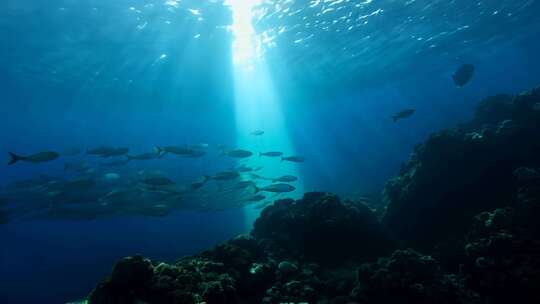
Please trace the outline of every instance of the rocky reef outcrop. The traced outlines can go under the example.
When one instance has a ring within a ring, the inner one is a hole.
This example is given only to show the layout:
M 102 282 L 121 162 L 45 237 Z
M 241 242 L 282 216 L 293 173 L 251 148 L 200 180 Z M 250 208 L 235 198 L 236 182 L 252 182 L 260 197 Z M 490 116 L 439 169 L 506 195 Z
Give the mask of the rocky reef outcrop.
M 263 210 L 250 235 L 238 237 L 199 254 L 171 264 L 155 262 L 139 256 L 124 258 L 114 267 L 111 276 L 98 285 L 88 298 L 90 303 L 306 303 L 344 304 L 349 303 L 426 303 L 469 304 L 540 303 L 540 230 L 540 97 L 540 88 L 515 96 L 500 95 L 481 101 L 473 121 L 455 128 L 439 132 L 417 147 L 397 177 L 388 182 L 383 193 L 386 208 L 380 220 L 367 206 L 326 193 L 306 193 L 301 200 L 278 200 Z
M 301 259 L 306 259 L 327 265 L 341 263 L 345 260 L 369 260 L 390 252 L 392 243 L 379 224 L 377 219 L 373 212 L 365 205 L 351 201 L 342 201 L 335 195 L 314 192 L 306 194 L 303 199 L 297 201 L 291 200 L 280 200 L 268 208 L 264 209 L 260 217 L 255 221 L 252 233 L 256 238 L 266 241 L 286 255 Z
M 520 167 L 540 168 L 540 89 L 537 88 L 517 96 L 500 95 L 488 98 L 480 103 L 473 121 L 460 127 L 435 133 L 424 143 L 416 147 L 410 159 L 402 168 L 399 176 L 390 180 L 385 187 L 383 195 L 386 205 L 386 209 L 383 221 L 398 238 L 408 240 L 419 246 L 431 248 L 441 244 L 441 240 L 459 240 L 470 227 L 479 212 L 511 205 L 516 199 L 518 184 L 513 172 Z
M 288 199 L 278 200 L 264 210 L 255 224 L 251 235 L 238 237 L 192 257 L 185 258 L 174 264 L 158 263 L 139 256 L 125 258 L 117 263 L 110 277 L 97 286 L 90 296 L 90 303 L 207 303 L 268 303 L 301 302 L 313 303 L 323 300 L 327 301 L 349 295 L 356 279 L 356 266 L 364 262 L 373 261 L 379 256 L 391 253 L 395 246 L 383 230 L 376 217 L 369 208 L 359 203 L 340 200 L 337 196 L 326 193 L 306 193 L 302 199 L 296 201 Z

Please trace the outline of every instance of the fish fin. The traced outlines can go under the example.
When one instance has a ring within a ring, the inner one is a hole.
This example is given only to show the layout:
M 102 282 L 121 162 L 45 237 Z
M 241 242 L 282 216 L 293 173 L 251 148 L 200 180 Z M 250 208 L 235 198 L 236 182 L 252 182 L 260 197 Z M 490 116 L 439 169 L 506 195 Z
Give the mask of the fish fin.
M 210 180 L 210 176 L 206 175 L 203 175 L 203 183 L 205 183 L 209 181 Z
M 12 165 L 21 159 L 21 157 L 20 157 L 15 154 L 11 152 L 8 152 L 11 158 L 8 163 L 8 165 Z
M 161 147 L 157 146 L 155 146 L 156 153 L 158 158 L 161 158 L 167 154 L 167 151 L 164 151 Z

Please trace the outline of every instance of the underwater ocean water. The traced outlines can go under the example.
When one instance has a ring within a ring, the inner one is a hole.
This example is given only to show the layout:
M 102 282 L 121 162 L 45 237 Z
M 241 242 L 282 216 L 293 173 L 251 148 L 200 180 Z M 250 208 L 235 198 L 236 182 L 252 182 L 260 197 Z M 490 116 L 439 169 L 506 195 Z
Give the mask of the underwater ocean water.
M 249 273 L 275 268 L 282 283 L 264 285 L 265 303 L 391 303 L 369 298 L 377 292 L 359 295 L 358 290 L 376 290 L 372 281 L 343 293 L 339 288 L 324 297 L 351 296 L 330 302 L 320 302 L 316 290 L 324 290 L 298 277 L 283 278 L 301 268 L 303 275 L 314 273 L 302 260 L 333 247 L 346 253 L 350 249 L 324 242 L 327 231 L 315 225 L 332 225 L 324 216 L 335 213 L 328 208 L 319 210 L 314 220 L 301 225 L 311 212 L 296 218 L 297 206 L 272 205 L 277 199 L 301 199 L 307 191 L 335 193 L 343 200 L 362 201 L 401 240 L 411 240 L 411 247 L 441 259 L 441 268 L 456 272 L 453 261 L 439 256 L 427 240 L 457 239 L 431 229 L 441 214 L 469 216 L 503 206 L 461 212 L 458 179 L 482 189 L 487 176 L 499 176 L 492 171 L 475 179 L 444 176 L 452 165 L 433 166 L 460 148 L 436 148 L 414 149 L 436 132 L 458 126 L 485 112 L 476 109 L 482 99 L 499 94 L 517 95 L 540 84 L 540 0 L 441 1 L 437 0 L 85 0 L 4 0 L 0 2 L 0 96 L 2 112 L 0 123 L 0 154 L 4 157 L 0 177 L 0 303 L 66 303 L 85 299 L 121 258 L 138 254 L 152 259 L 155 274 L 162 270 L 155 261 L 173 262 L 182 257 L 197 254 L 240 234 L 250 233 L 256 219 L 254 238 L 270 238 L 315 233 L 320 242 L 298 241 L 311 250 L 288 258 L 291 248 L 271 255 L 279 264 L 253 262 Z M 152 292 L 142 292 L 138 300 L 131 299 L 149 281 L 139 282 L 127 298 L 94 293 L 91 303 L 238 303 L 262 303 L 258 294 L 241 301 L 217 297 L 204 286 L 191 301 L 152 300 Z M 398 201 L 414 196 L 422 198 L 431 195 L 428 207 L 415 215 L 413 224 L 403 224 L 410 206 L 395 207 Z M 463 285 L 478 294 L 475 300 L 489 298 L 489 283 L 475 285 L 464 279 Z M 507 170 L 535 166 L 534 157 L 524 153 Z M 451 197 L 452 207 L 429 214 L 441 197 Z M 500 149 L 519 145 L 499 143 L 486 148 L 484 155 L 495 155 Z M 420 280 L 411 284 L 418 293 L 437 289 Z M 243 277 L 233 275 L 237 296 L 243 299 Z M 401 176 L 400 182 L 414 180 L 403 190 L 396 190 L 395 176 Z M 446 294 L 436 300 L 440 303 L 479 303 L 453 300 Z M 467 163 L 462 155 L 458 162 L 465 170 L 488 156 Z M 405 165 L 415 150 L 421 166 Z M 503 170 L 511 152 L 494 161 Z M 487 133 L 479 131 L 466 138 L 488 138 Z M 422 180 L 423 168 L 429 168 L 434 176 Z M 368 236 L 365 245 L 370 250 L 378 246 Z M 476 259 L 476 265 L 490 265 L 485 256 Z M 441 185 L 449 188 L 446 196 L 436 194 Z M 526 140 L 533 156 L 535 136 Z M 337 229 L 332 241 L 348 235 Z M 336 215 L 342 223 L 357 217 Z M 326 271 L 325 259 L 312 258 Z M 522 271 L 532 283 L 538 276 Z M 282 215 L 271 213 L 277 208 L 287 208 Z M 505 187 L 492 183 L 491 192 Z M 527 181 L 537 178 L 531 168 Z M 280 228 L 279 215 L 288 224 Z M 482 148 L 472 148 L 463 153 L 474 153 Z M 434 235 L 420 235 L 429 229 Z M 378 256 L 390 256 L 384 249 Z

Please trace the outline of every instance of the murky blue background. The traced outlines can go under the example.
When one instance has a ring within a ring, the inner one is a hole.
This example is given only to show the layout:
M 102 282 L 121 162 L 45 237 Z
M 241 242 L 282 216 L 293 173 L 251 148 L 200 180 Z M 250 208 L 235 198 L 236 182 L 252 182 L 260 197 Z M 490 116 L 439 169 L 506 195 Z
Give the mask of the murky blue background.
M 505 1 L 368 1 L 268 1 L 254 13 L 253 24 L 262 41 L 251 68 L 234 63 L 234 32 L 229 29 L 235 17 L 221 1 L 135 1 L 75 0 L 27 1 L 3 0 L 0 5 L 0 95 L 2 114 L 0 121 L 0 156 L 12 151 L 23 153 L 79 147 L 83 149 L 103 144 L 128 147 L 143 153 L 158 144 L 204 143 L 248 146 L 251 150 L 275 148 L 306 156 L 306 163 L 295 167 L 305 190 L 332 191 L 346 197 L 377 195 L 386 180 L 396 174 L 414 147 L 434 131 L 468 120 L 480 98 L 499 93 L 516 93 L 540 84 L 539 0 Z M 0 303 L 60 303 L 84 297 L 100 279 L 107 275 L 116 259 L 136 252 L 158 259 L 173 260 L 181 255 L 192 254 L 249 229 L 253 217 L 240 208 L 218 212 L 177 211 L 165 218 L 119 217 L 83 221 L 19 220 L 0 226 Z M 215 155 L 202 159 L 157 161 L 150 166 L 165 169 L 178 180 L 188 180 L 232 165 Z M 62 172 L 62 160 L 40 165 L 20 164 L 0 169 L 0 184 L 40 175 Z M 253 128 L 264 127 L 271 140 L 246 144 L 246 120 L 256 115 L 245 110 L 270 96 L 260 108 Z M 464 88 L 456 88 L 450 76 L 463 63 L 473 63 L 477 69 L 473 81 Z M 416 108 L 415 117 L 395 125 L 388 117 L 405 108 Z M 253 74 L 239 84 L 238 69 L 247 68 Z M 258 88 L 244 94 L 247 86 Z

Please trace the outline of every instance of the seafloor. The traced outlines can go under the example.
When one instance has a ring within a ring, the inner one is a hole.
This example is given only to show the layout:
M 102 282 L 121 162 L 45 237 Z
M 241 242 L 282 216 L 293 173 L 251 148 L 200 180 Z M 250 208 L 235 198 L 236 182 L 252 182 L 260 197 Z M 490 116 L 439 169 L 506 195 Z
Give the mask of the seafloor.
M 468 123 L 433 134 L 424 143 L 417 146 L 398 176 L 388 181 L 383 192 L 381 208 L 373 209 L 360 202 L 341 199 L 331 193 L 306 193 L 301 200 L 278 200 L 263 210 L 249 235 L 241 236 L 194 256 L 181 259 L 173 264 L 152 261 L 141 256 L 126 257 L 116 264 L 110 276 L 96 286 L 89 297 L 89 303 L 153 303 L 334 303 L 540 303 L 540 87 L 516 96 L 500 95 L 485 99 L 479 105 L 473 119 Z

